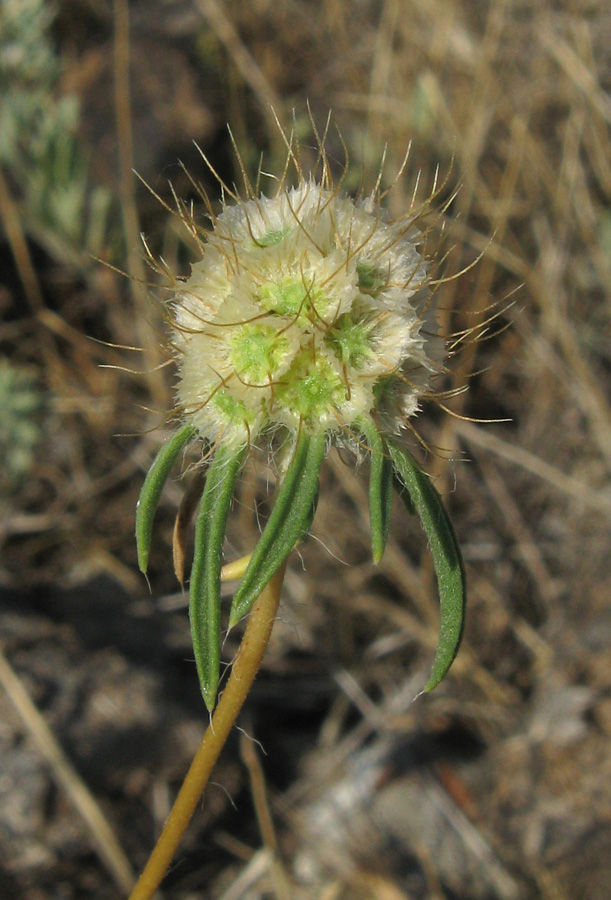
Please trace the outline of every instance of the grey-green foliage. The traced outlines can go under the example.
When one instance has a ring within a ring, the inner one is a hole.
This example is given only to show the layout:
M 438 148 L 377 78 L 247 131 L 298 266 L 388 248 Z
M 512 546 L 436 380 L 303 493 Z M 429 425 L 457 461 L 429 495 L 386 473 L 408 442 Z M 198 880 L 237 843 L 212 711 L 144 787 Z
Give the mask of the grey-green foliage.
M 43 403 L 43 396 L 36 382 L 35 376 L 29 368 L 11 364 L 7 359 L 0 359 L 0 458 L 2 462 L 0 469 L 0 485 L 4 491 L 9 492 L 18 488 L 33 466 L 36 448 L 41 438 L 40 414 Z
M 55 6 L 47 0 L 0 0 L 0 162 L 11 175 L 20 190 L 26 227 L 40 236 L 51 235 L 52 249 L 61 254 L 77 250 L 99 254 L 111 195 L 103 188 L 90 189 L 87 157 L 79 141 L 78 132 L 80 114 L 78 99 L 73 95 L 58 96 L 58 85 L 61 68 L 60 61 L 50 40 L 49 30 L 55 15 Z

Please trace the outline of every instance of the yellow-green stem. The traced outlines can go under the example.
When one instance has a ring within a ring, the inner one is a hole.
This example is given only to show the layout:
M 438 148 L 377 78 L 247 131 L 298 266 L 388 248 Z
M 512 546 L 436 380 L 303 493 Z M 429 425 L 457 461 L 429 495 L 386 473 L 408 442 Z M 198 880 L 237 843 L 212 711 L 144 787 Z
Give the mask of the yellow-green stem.
M 257 674 L 267 646 L 277 611 L 285 569 L 284 564 L 263 591 L 253 607 L 247 626 L 228 679 L 212 718 L 151 856 L 128 900 L 150 900 L 160 885 L 199 802 L 214 766 L 235 722 Z

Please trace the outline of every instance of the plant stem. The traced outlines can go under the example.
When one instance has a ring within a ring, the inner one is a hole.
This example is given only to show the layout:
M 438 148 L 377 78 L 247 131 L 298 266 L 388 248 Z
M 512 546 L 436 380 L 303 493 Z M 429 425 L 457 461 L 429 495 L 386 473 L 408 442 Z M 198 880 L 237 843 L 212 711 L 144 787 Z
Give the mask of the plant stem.
M 253 683 L 262 661 L 276 616 L 285 570 L 284 564 L 260 595 L 253 608 L 226 685 L 201 743 L 150 858 L 128 900 L 150 900 L 158 888 L 171 862 L 199 802 L 214 766 L 236 720 Z

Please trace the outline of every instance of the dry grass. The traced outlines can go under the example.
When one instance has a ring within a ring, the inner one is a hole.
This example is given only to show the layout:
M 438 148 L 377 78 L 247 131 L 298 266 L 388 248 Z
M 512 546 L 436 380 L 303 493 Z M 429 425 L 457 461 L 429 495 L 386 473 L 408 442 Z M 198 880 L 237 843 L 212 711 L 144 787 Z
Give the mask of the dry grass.
M 460 365 L 475 372 L 470 390 L 452 401 L 453 416 L 423 415 L 420 428 L 430 444 L 445 451 L 426 460 L 454 516 L 468 566 L 470 605 L 466 639 L 450 679 L 433 695 L 412 705 L 434 649 L 437 616 L 432 568 L 417 528 L 397 509 L 385 561 L 375 572 L 369 563 L 366 480 L 333 457 L 326 469 L 314 536 L 288 572 L 285 607 L 247 724 L 270 754 L 261 761 L 246 755 L 265 841 L 257 833 L 246 788 L 235 813 L 212 791 L 164 895 L 170 898 L 411 898 L 603 900 L 609 883 L 609 585 L 611 422 L 609 401 L 611 261 L 611 16 L 602 0 L 579 4 L 565 0 L 386 0 L 380 3 L 215 0 L 159 5 L 156 21 L 136 3 L 129 32 L 112 28 L 126 6 L 117 0 L 113 15 L 94 4 L 61 3 L 56 30 L 63 57 L 62 89 L 82 99 L 81 137 L 91 148 L 90 179 L 114 195 L 113 215 L 96 255 L 138 275 L 133 249 L 138 228 L 173 267 L 185 272 L 189 253 L 170 216 L 129 174 L 130 163 L 171 204 L 168 178 L 186 200 L 191 189 L 176 160 L 206 181 L 191 140 L 196 140 L 227 180 L 236 180 L 225 120 L 254 171 L 264 150 L 271 170 L 282 152 L 267 102 L 306 133 L 306 97 L 318 122 L 332 109 L 352 157 L 352 184 L 377 166 L 386 143 L 389 174 L 399 166 L 408 142 L 424 195 L 439 165 L 451 197 L 439 239 L 448 255 L 438 303 L 447 328 L 469 327 L 493 305 L 513 301 L 488 341 L 468 346 Z M 153 351 L 131 353 L 89 339 L 140 346 L 146 331 L 140 294 L 130 282 L 29 220 L 18 181 L 5 163 L 0 202 L 3 227 L 0 346 L 14 364 L 34 367 L 45 397 L 37 462 L 26 481 L 8 486 L 0 509 L 5 651 L 84 776 L 102 733 L 87 730 L 88 690 L 104 699 L 105 681 L 93 684 L 90 667 L 145 681 L 148 739 L 107 769 L 93 788 L 136 867 L 141 864 L 202 717 L 191 689 L 185 612 L 178 602 L 147 600 L 135 566 L 132 513 L 143 472 L 162 436 L 155 427 L 170 404 L 171 380 Z M 15 836 L 15 820 L 7 819 L 4 895 L 28 899 L 114 895 L 92 860 L 87 837 L 62 838 L 67 812 L 45 784 L 36 826 Z M 48 584 L 79 585 L 101 574 L 133 599 L 115 624 L 91 608 L 104 637 L 94 638 L 81 605 L 49 600 Z M 183 489 L 179 482 L 166 491 L 151 574 L 154 598 L 173 590 L 168 559 L 172 518 Z M 256 534 L 252 504 L 264 501 L 262 480 L 246 478 L 234 516 L 231 551 L 247 550 Z M 231 747 L 220 779 L 236 797 L 247 778 Z M 114 50 L 116 71 L 131 58 L 131 114 L 124 82 L 114 97 L 110 79 Z M 62 695 L 58 653 L 69 670 L 89 673 L 86 684 Z M 392 191 L 392 212 L 408 207 L 414 178 Z M 122 727 L 145 713 L 134 698 L 124 701 Z M 11 753 L 22 739 L 18 722 L 4 728 Z M 12 613 L 18 591 L 24 590 L 21 625 Z M 150 654 L 137 645 L 138 628 L 151 636 Z M 48 853 L 28 857 L 45 831 Z M 285 865 L 274 864 L 276 840 Z M 137 379 L 115 365 L 143 371 Z M 451 277 L 481 257 L 465 276 Z

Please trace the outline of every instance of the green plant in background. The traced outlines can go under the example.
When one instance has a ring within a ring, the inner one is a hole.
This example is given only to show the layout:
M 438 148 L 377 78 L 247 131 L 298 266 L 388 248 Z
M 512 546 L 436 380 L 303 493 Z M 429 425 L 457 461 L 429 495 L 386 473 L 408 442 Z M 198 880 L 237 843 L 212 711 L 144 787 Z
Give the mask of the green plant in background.
M 465 575 L 455 533 L 438 493 L 400 438 L 424 399 L 439 399 L 430 383 L 442 369 L 442 341 L 431 332 L 431 280 L 419 248 L 421 237 L 412 214 L 391 222 L 383 206 L 380 177 L 371 195 L 352 201 L 331 178 L 323 138 L 319 139 L 318 177 L 303 173 L 298 142 L 286 136 L 287 165 L 271 199 L 261 195 L 244 174 L 246 201 L 221 182 L 225 204 L 217 216 L 208 202 L 212 228 L 204 233 L 186 212 L 184 222 L 199 242 L 201 256 L 168 305 L 172 346 L 179 375 L 175 418 L 181 425 L 160 451 L 146 478 L 137 508 L 136 531 L 140 569 L 147 570 L 155 509 L 171 469 L 190 441 L 201 439 L 208 468 L 195 529 L 195 549 L 190 581 L 190 620 L 197 671 L 205 704 L 214 716 L 156 848 L 132 896 L 133 900 L 151 897 L 162 878 L 258 669 L 275 618 L 286 559 L 309 530 L 315 514 L 321 466 L 331 446 L 347 448 L 370 461 L 369 496 L 373 562 L 380 563 L 389 529 L 393 488 L 421 522 L 427 535 L 437 573 L 441 604 L 441 626 L 437 651 L 425 690 L 432 690 L 446 674 L 459 648 L 465 609 Z M 255 550 L 235 565 L 232 577 L 241 577 L 229 613 L 230 628 L 250 612 L 247 630 L 219 700 L 220 620 L 223 539 L 236 481 L 251 450 L 262 450 L 277 468 L 277 490 L 272 510 Z M 296 187 L 288 187 L 289 170 L 296 175 Z
M 59 258 L 67 258 L 74 263 L 74 251 L 84 251 L 87 255 L 100 253 L 106 231 L 107 215 L 111 200 L 110 192 L 100 187 L 92 188 L 89 181 L 88 162 L 78 136 L 80 116 L 78 99 L 71 95 L 57 97 L 60 70 L 60 61 L 49 38 L 49 31 L 55 15 L 54 5 L 44 0 L 2 0 L 0 11 L 0 162 L 11 174 L 21 193 L 24 220 L 28 229 Z
M 10 492 L 18 488 L 33 466 L 35 459 L 35 451 L 42 435 L 37 415 L 42 408 L 43 398 L 31 369 L 14 365 L 3 358 L 0 362 L 0 455 L 2 459 L 2 473 L 0 477 L 0 486 L 3 491 Z

